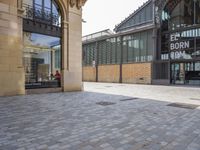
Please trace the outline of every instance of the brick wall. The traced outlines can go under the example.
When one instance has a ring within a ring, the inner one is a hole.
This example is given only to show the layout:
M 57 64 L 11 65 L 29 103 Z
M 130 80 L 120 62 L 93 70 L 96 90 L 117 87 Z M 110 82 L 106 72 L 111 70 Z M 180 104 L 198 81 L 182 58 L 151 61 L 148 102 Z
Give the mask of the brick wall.
M 101 65 L 103 66 L 99 66 L 98 69 L 98 81 L 101 82 L 112 82 L 117 83 L 119 82 L 120 74 L 120 66 L 118 65 Z
M 88 66 L 90 67 L 83 67 L 83 81 L 95 82 L 96 80 L 96 68 L 94 67 Z
M 24 70 L 22 62 L 22 21 L 20 17 L 18 17 L 17 2 L 16 0 L 0 0 L 0 96 L 15 95 L 25 94 L 24 81 Z
M 151 84 L 151 63 L 136 63 L 134 64 L 124 64 L 122 67 L 122 82 L 125 83 L 130 83 L 147 84 Z
M 151 63 L 136 63 L 132 64 L 123 64 L 122 67 L 122 82 L 125 83 L 145 84 L 151 84 L 152 82 L 152 78 Z M 98 81 L 101 82 L 110 82 L 119 83 L 120 75 L 120 65 L 103 65 L 98 67 Z M 96 80 L 96 68 L 92 67 L 83 67 L 83 81 L 90 81 L 95 82 Z

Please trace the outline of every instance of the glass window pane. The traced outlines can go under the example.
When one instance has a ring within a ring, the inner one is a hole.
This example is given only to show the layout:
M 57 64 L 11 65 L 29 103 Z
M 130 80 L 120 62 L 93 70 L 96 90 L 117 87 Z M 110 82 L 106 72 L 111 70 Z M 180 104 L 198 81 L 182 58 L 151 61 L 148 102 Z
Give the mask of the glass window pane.
M 152 13 L 153 15 L 152 10 L 152 4 L 149 4 L 146 8 L 146 12 L 145 13 L 147 14 L 145 15 L 146 17 L 147 22 L 148 20 L 152 20 Z
M 129 42 L 125 41 L 123 43 L 123 63 L 127 63 L 127 59 L 128 53 L 127 55 L 128 47 L 128 43 Z
M 134 49 L 133 44 L 134 44 L 133 40 L 129 40 L 128 43 L 128 62 L 133 62 L 134 60 L 133 56 L 134 52 Z
M 147 44 L 147 61 L 152 61 L 153 59 L 153 44 L 154 42 L 152 36 L 152 31 L 149 31 L 148 34 L 148 38 L 147 39 L 148 43 Z
M 107 51 L 106 50 L 107 55 L 106 53 L 107 57 L 106 60 L 108 65 L 109 64 L 111 63 L 111 47 L 112 49 L 111 44 L 111 39 L 109 39 L 106 41 L 106 45 Z
M 141 18 L 141 23 L 145 22 L 146 21 L 145 14 L 145 9 L 144 9 L 140 12 Z
M 50 10 L 51 6 L 51 0 L 44 0 L 44 6 L 45 8 L 49 8 Z
M 103 43 L 99 42 L 98 47 L 98 64 L 100 64 L 101 66 L 102 62 L 102 44 Z
M 38 34 L 34 33 L 24 32 L 24 46 L 23 55 L 24 63 L 25 75 L 26 87 L 29 86 L 37 86 L 38 88 L 43 87 L 47 87 L 51 85 L 58 86 L 60 86 L 60 77 L 61 58 L 60 53 L 61 55 L 60 44 L 60 38 Z M 50 82 L 53 84 L 48 84 Z
M 42 6 L 42 0 L 35 0 L 35 4 Z
M 61 67 L 61 51 L 60 46 L 61 45 L 57 46 L 54 47 L 55 51 L 55 68 L 60 69 Z
M 200 71 L 200 62 L 196 62 L 195 65 L 195 71 Z
M 133 37 L 134 42 L 133 40 L 134 54 L 134 60 L 137 62 L 141 61 L 140 60 L 140 43 L 139 45 L 140 41 L 140 34 L 138 33 L 136 34 L 134 34 L 134 39 Z
M 121 42 L 119 40 L 117 43 L 117 63 L 120 64 L 121 60 Z
M 106 41 L 103 41 L 102 46 L 102 64 L 106 64 L 106 57 L 107 59 L 106 52 Z
M 53 2 L 52 9 L 53 14 L 54 14 L 58 15 L 59 13 L 58 12 L 58 8 Z
M 147 32 L 142 32 L 144 33 L 141 33 L 140 43 L 140 47 L 141 61 L 144 62 L 146 61 L 146 57 L 147 53 L 146 55 L 147 49 Z
M 116 40 L 114 37 L 111 42 L 111 50 L 112 58 L 112 62 L 110 63 L 115 64 L 116 62 Z
M 140 18 L 139 14 L 136 14 L 135 19 L 136 24 L 139 24 L 140 22 Z

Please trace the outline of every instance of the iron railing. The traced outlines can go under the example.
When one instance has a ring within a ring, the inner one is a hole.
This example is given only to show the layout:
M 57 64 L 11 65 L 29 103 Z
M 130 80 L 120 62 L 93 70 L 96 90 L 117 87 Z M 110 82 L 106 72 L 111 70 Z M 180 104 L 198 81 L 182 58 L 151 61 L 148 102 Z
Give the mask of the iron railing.
M 61 26 L 60 15 L 58 14 L 53 13 L 51 9 L 44 7 L 43 7 L 39 5 L 35 5 L 34 7 L 26 4 L 23 4 L 24 14 L 24 19 L 28 19 L 34 21 L 46 24 L 54 26 L 56 26 L 60 27 Z

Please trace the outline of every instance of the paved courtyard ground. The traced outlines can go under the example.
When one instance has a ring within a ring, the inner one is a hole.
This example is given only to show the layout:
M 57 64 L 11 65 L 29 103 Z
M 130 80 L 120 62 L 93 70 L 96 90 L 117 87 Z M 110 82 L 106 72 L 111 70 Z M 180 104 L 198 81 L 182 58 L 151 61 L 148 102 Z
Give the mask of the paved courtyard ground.
M 196 87 L 153 86 L 149 85 L 108 84 L 104 83 L 85 83 L 85 92 L 69 93 L 62 93 L 7 97 L 0 97 L 0 150 L 200 150 L 200 106 L 200 88 Z M 188 105 L 188 108 L 173 107 L 168 105 L 174 102 L 192 104 L 196 105 Z

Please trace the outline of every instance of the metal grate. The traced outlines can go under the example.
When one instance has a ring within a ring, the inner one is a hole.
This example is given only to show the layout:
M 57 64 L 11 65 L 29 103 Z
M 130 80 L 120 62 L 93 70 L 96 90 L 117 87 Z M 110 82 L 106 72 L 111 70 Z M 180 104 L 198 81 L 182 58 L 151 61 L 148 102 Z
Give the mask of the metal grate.
M 107 88 L 111 88 L 113 86 L 104 86 Z
M 122 84 L 120 85 L 117 86 L 127 86 Z
M 189 98 L 192 100 L 200 100 L 199 98 Z
M 125 99 L 121 99 L 120 101 L 130 101 L 138 99 L 139 98 L 129 98 Z
M 170 103 L 172 104 L 168 104 L 167 106 L 178 107 L 178 108 L 191 109 L 195 109 L 199 107 L 199 105 L 188 104 L 182 103 Z
M 98 105 L 105 106 L 113 105 L 117 103 L 109 102 L 101 101 L 103 102 L 99 102 L 95 103 Z

